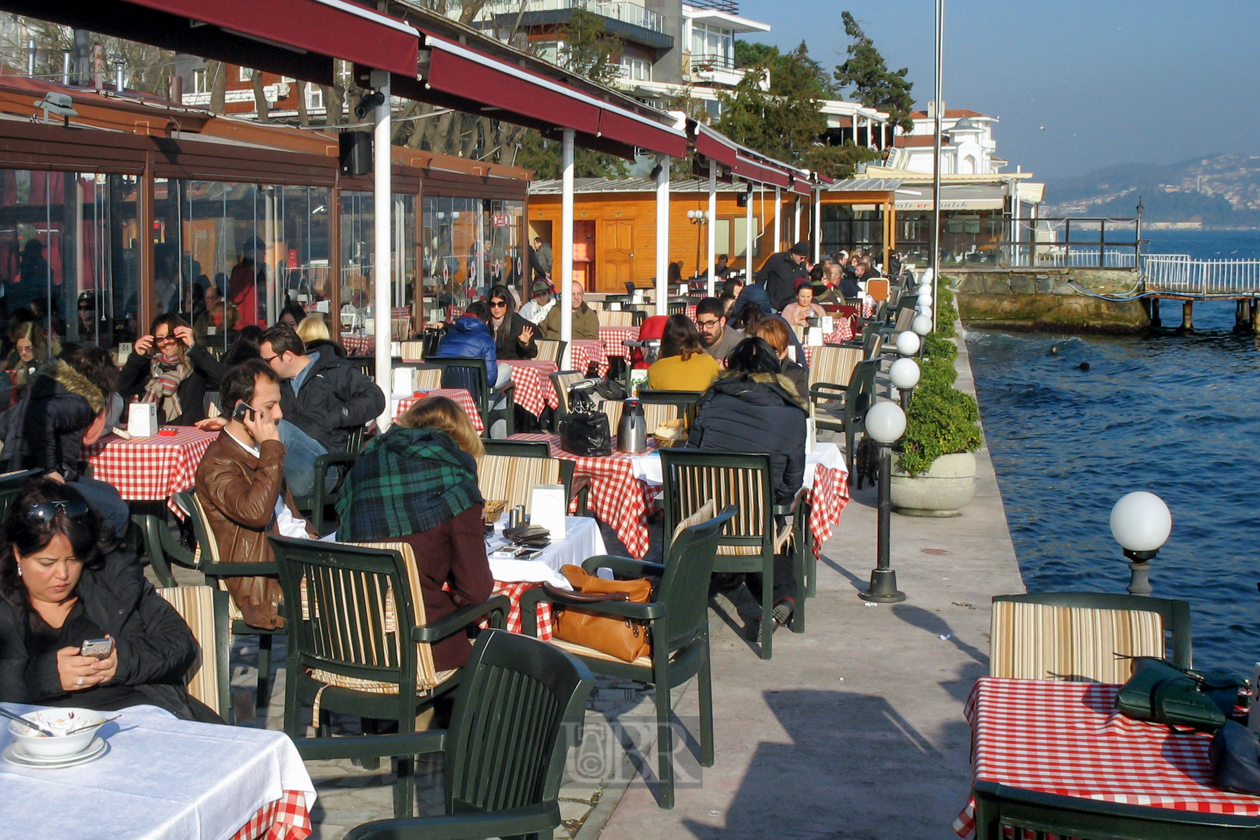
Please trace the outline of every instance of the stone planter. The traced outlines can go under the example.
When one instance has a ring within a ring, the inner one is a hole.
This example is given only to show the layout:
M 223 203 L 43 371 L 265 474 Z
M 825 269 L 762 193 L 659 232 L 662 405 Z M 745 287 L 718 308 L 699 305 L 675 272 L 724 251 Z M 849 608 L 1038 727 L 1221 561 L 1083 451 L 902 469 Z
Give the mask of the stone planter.
M 905 515 L 939 517 L 959 516 L 959 509 L 973 498 L 975 488 L 976 462 L 972 452 L 940 456 L 928 471 L 913 477 L 899 469 L 899 463 L 895 458 L 891 480 L 891 502 L 898 513 Z

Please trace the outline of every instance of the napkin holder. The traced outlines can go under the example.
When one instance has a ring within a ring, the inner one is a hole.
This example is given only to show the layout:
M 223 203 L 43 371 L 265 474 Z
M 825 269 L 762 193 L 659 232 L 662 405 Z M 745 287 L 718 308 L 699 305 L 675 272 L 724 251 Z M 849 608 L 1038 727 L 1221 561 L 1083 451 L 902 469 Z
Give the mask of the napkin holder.
M 327 300 L 316 301 L 315 307 L 315 311 L 320 313 L 327 314 L 330 312 L 330 302 Z
M 402 353 L 402 341 L 391 341 L 390 346 L 390 352 L 392 357 L 397 358 L 401 357 Z
M 400 366 L 392 369 L 392 395 L 397 396 L 412 396 L 416 390 L 417 371 L 416 367 Z
M 131 403 L 128 410 L 128 432 L 133 438 L 150 437 L 156 435 L 158 431 L 158 427 L 156 411 L 157 406 L 153 403 L 138 403 Z
M 530 525 L 546 528 L 554 539 L 562 540 L 566 539 L 566 528 L 567 500 L 563 484 L 542 484 L 534 486 L 531 492 L 530 505 Z
M 831 334 L 835 328 L 835 320 L 834 316 L 827 315 L 822 317 L 820 326 L 825 334 Z
M 809 346 L 823 346 L 823 332 L 821 328 L 817 327 L 810 327 L 805 330 L 806 336 L 806 344 Z
M 817 432 L 816 419 L 813 417 L 806 417 L 806 433 L 805 452 L 807 456 L 814 454 L 817 444 Z

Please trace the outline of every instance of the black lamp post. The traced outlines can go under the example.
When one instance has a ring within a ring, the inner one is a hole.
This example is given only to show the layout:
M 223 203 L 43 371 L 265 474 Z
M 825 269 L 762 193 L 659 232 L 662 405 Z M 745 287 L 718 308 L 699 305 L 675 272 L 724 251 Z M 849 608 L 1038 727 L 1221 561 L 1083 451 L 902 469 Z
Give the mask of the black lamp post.
M 868 412 L 865 421 L 866 434 L 877 443 L 879 462 L 878 497 L 877 565 L 872 572 L 868 590 L 858 592 L 862 599 L 877 603 L 893 603 L 905 600 L 906 595 L 897 589 L 896 575 L 889 561 L 891 508 L 891 459 L 892 445 L 904 434 L 906 426 L 906 415 L 894 401 L 877 402 Z

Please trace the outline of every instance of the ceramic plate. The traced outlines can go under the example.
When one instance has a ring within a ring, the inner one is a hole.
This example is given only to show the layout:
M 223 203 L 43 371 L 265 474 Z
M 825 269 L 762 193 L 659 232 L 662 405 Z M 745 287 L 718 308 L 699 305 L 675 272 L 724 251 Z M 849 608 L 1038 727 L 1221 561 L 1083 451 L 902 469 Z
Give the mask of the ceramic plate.
M 26 767 L 55 768 L 68 767 L 86 763 L 100 757 L 107 749 L 107 743 L 98 735 L 84 751 L 72 755 L 53 758 L 29 756 L 18 742 L 14 742 L 7 746 L 0 755 L 6 760 L 13 764 Z

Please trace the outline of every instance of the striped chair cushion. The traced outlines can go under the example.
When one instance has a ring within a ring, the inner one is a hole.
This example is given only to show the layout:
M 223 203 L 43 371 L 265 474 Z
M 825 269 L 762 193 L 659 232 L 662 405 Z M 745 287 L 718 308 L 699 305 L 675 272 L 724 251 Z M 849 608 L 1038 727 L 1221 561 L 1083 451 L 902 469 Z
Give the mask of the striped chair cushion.
M 478 485 L 484 499 L 505 500 L 510 508 L 522 504 L 526 506 L 526 513 L 530 513 L 532 490 L 538 484 L 561 484 L 559 460 L 516 456 L 487 454 L 482 458 L 478 468 Z
M 599 326 L 604 327 L 629 327 L 634 326 L 634 313 L 631 311 L 612 311 L 600 310 L 596 312 L 598 320 Z
M 440 368 L 422 368 L 416 370 L 416 389 L 426 391 L 435 390 L 441 388 L 441 380 L 442 372 Z
M 535 338 L 535 342 L 538 348 L 536 360 L 559 362 L 560 358 L 561 341 L 554 339 L 547 339 Z
M 404 362 L 411 362 L 423 360 L 424 350 L 424 342 L 420 340 L 408 340 L 400 342 L 400 355 Z
M 1067 607 L 1011 601 L 994 601 L 991 623 L 990 674 L 995 677 L 1089 681 L 1118 684 L 1126 682 L 1131 674 L 1131 662 L 1116 655 L 1164 657 L 1164 627 L 1162 617 L 1156 612 Z
M 213 590 L 209 585 L 191 586 L 160 588 L 156 590 L 161 597 L 173 606 L 190 628 L 199 647 L 198 655 L 186 678 L 186 686 L 189 695 L 203 703 L 222 717 L 226 711 L 220 708 L 218 659 L 214 653 L 217 647 L 217 638 L 214 617 Z
M 674 543 L 685 529 L 712 520 L 716 515 L 716 502 L 711 499 L 701 507 L 696 510 L 689 516 L 679 522 L 670 538 L 670 546 Z
M 809 371 L 809 384 L 826 383 L 838 385 L 849 385 L 854 369 L 863 358 L 862 348 L 828 346 L 815 347 Z
M 426 621 L 425 609 L 418 571 L 410 544 L 403 542 L 364 542 L 355 544 L 367 547 L 399 551 L 403 559 L 417 625 L 424 625 Z M 370 693 L 392 695 L 398 693 L 399 687 L 397 683 L 350 677 L 320 669 L 312 669 L 310 673 L 313 679 L 331 686 Z M 417 642 L 417 695 L 422 696 L 449 678 L 454 671 L 436 672 L 430 644 Z M 410 634 L 410 628 L 400 628 L 394 594 L 389 588 L 382 599 L 382 615 L 375 618 L 391 637 L 393 645 L 399 645 L 402 637 Z M 302 597 L 301 612 L 304 622 L 318 617 L 318 613 L 313 615 L 306 597 L 305 579 L 299 583 Z M 353 602 L 341 605 L 348 610 L 357 609 Z M 313 718 L 318 720 L 318 701 L 313 711 Z M 377 664 L 373 660 L 368 662 L 365 649 L 365 664 Z

